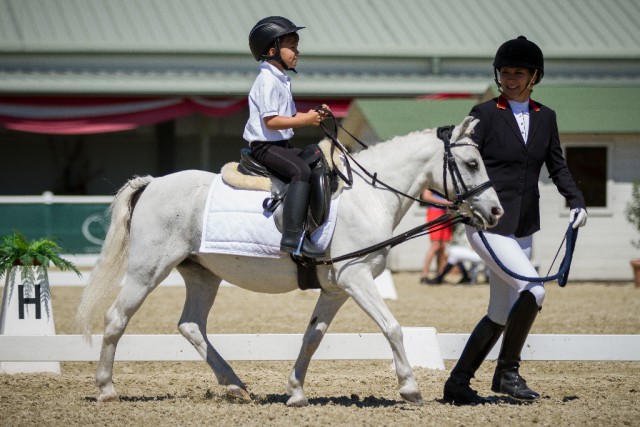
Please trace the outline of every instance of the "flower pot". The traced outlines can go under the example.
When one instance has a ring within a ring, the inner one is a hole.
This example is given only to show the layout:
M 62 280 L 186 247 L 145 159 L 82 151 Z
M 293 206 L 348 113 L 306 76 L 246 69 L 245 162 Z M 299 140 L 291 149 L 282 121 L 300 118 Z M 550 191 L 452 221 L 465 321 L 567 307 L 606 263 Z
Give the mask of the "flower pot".
M 640 259 L 635 259 L 630 261 L 634 274 L 635 286 L 636 288 L 640 288 Z

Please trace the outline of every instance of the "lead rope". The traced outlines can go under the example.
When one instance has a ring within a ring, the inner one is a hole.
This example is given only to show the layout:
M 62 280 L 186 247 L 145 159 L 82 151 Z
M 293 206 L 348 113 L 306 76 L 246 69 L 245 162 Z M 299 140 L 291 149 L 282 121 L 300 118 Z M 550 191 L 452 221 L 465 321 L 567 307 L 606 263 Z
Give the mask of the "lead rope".
M 571 264 L 579 230 L 573 228 L 574 220 L 570 223 L 554 259 L 552 265 L 555 261 L 562 245 L 566 241 L 565 255 L 556 274 L 551 276 L 541 277 L 526 277 L 512 271 L 505 266 L 499 259 L 489 244 L 482 230 L 477 230 L 482 241 L 496 263 L 501 269 L 512 277 L 529 282 L 544 282 L 558 280 L 559 287 L 564 287 L 567 283 Z

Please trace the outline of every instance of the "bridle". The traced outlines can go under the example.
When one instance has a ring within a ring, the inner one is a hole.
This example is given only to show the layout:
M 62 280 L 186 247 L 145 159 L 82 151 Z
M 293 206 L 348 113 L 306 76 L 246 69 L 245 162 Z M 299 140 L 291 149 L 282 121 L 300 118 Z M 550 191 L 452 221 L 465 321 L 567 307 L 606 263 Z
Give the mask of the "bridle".
M 433 190 L 430 190 L 450 201 L 447 183 L 447 176 L 450 176 L 455 192 L 455 199 L 452 201 L 456 207 L 463 203 L 472 196 L 492 186 L 491 180 L 488 180 L 484 183 L 470 189 L 467 188 L 451 150 L 453 148 L 464 146 L 472 146 L 477 147 L 474 143 L 460 142 L 451 143 L 450 138 L 455 126 L 451 125 L 437 128 L 437 137 L 443 141 L 444 145 L 443 185 L 446 193 L 443 195 Z
M 452 205 L 445 205 L 433 203 L 427 203 L 435 207 L 448 210 L 459 210 L 459 206 L 464 203 L 468 203 L 466 199 L 492 186 L 490 180 L 470 189 L 465 184 L 451 150 L 453 148 L 464 146 L 476 146 L 472 143 L 459 142 L 451 143 L 450 139 L 454 126 L 444 126 L 437 129 L 437 134 L 444 144 L 444 161 L 443 174 L 445 194 L 431 190 L 448 200 L 447 178 L 449 174 L 456 194 Z M 426 223 L 372 246 L 353 252 L 326 260 L 308 259 L 299 260 L 302 264 L 313 265 L 330 265 L 337 262 L 366 255 L 387 247 L 392 247 L 405 241 L 425 235 L 453 224 L 463 222 L 466 218 L 460 213 L 453 214 L 448 212 L 434 220 Z M 337 138 L 337 132 L 339 127 L 365 149 L 369 147 L 345 129 L 337 120 L 330 110 L 320 106 L 315 109 L 321 111 L 334 122 L 332 131 L 323 122 L 319 124 L 325 134 L 331 141 L 331 157 L 338 150 L 348 159 L 345 163 L 346 171 L 346 176 L 336 167 L 333 171 L 349 185 L 353 184 L 352 170 L 349 160 L 356 164 L 361 171 L 372 180 L 370 184 L 376 188 L 377 184 L 397 194 L 418 202 L 425 202 L 419 199 L 394 188 L 378 179 L 377 173 L 371 173 L 354 159 L 348 151 Z
M 452 202 L 453 206 L 434 203 L 426 203 L 432 206 L 443 209 L 458 210 L 458 206 L 466 202 L 468 198 L 492 186 L 490 179 L 484 183 L 470 189 L 466 186 L 451 150 L 456 147 L 469 146 L 477 147 L 474 143 L 464 142 L 449 142 L 455 125 L 438 127 L 436 136 L 444 142 L 443 175 L 443 184 L 446 194 L 430 189 L 434 193 Z M 331 141 L 331 156 L 337 148 L 348 160 L 345 164 L 346 170 L 346 176 L 336 167 L 335 172 L 348 186 L 353 184 L 352 171 L 349 160 L 356 164 L 361 171 L 372 180 L 370 184 L 376 188 L 377 184 L 399 195 L 421 203 L 426 202 L 394 188 L 380 180 L 376 173 L 372 173 L 356 161 L 348 151 L 337 138 L 338 128 L 342 130 L 366 150 L 370 147 L 352 134 L 341 125 L 330 110 L 320 106 L 315 109 L 322 112 L 333 122 L 333 130 L 329 129 L 322 121 L 319 125 L 325 134 Z M 455 193 L 455 199 L 450 199 L 447 183 L 448 175 L 452 181 Z

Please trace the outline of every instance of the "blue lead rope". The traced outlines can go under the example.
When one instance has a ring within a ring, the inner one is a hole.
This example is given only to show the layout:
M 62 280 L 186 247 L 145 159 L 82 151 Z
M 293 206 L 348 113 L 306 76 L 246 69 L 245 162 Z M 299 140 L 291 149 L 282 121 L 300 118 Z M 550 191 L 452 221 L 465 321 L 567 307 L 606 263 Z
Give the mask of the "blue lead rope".
M 575 220 L 570 223 L 567 231 L 565 235 L 566 245 L 565 254 L 560 266 L 558 273 L 552 276 L 542 277 L 526 277 L 518 274 L 510 270 L 500 261 L 488 242 L 482 230 L 478 230 L 480 236 L 485 246 L 491 255 L 493 259 L 502 270 L 514 278 L 530 282 L 545 282 L 555 280 L 557 279 L 560 287 L 564 287 L 567 283 L 574 250 L 578 234 L 578 230 L 573 228 L 573 223 Z

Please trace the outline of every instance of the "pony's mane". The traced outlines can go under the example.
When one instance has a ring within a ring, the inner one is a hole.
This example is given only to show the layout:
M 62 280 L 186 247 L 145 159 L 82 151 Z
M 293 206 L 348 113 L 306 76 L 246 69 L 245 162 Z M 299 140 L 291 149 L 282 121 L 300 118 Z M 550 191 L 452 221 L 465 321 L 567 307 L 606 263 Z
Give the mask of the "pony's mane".
M 411 132 L 406 134 L 393 137 L 385 141 L 378 142 L 373 145 L 370 145 L 368 149 L 364 149 L 354 154 L 354 156 L 367 156 L 367 152 L 375 153 L 379 150 L 383 150 L 390 146 L 398 144 L 404 141 L 414 139 L 418 137 L 433 137 L 434 141 L 439 141 L 437 134 L 437 128 L 427 128 L 425 129 Z M 470 144 L 477 148 L 479 147 L 471 138 L 476 124 L 478 123 L 478 119 L 468 116 L 459 124 L 455 126 L 451 136 L 451 142 L 454 143 L 466 139 L 465 144 Z

